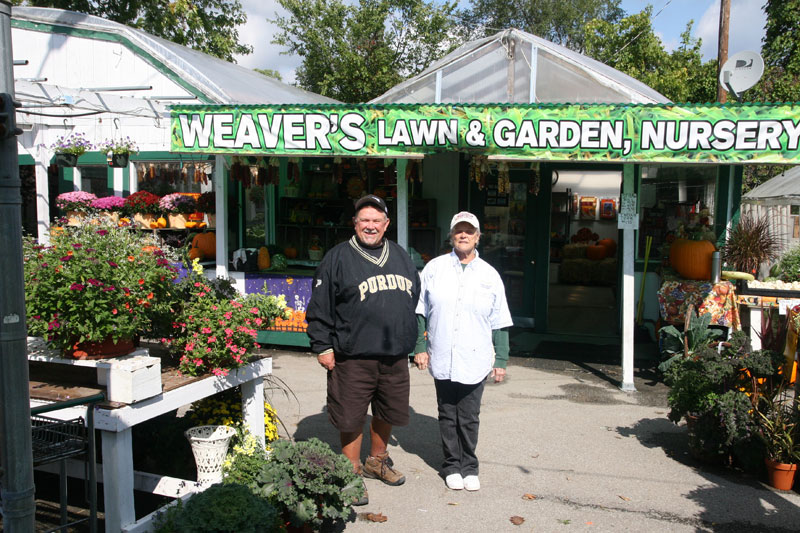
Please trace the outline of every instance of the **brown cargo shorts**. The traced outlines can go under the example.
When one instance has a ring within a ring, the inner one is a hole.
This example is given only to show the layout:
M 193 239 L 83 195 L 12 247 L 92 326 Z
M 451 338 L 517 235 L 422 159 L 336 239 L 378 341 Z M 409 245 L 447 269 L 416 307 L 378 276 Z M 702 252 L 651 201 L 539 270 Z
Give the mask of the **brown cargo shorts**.
M 329 421 L 341 432 L 361 432 L 367 415 L 367 407 L 371 405 L 372 416 L 395 426 L 406 426 L 409 421 L 409 400 L 410 384 L 407 355 L 363 357 L 350 357 L 336 355 L 334 369 L 327 374 L 327 400 Z

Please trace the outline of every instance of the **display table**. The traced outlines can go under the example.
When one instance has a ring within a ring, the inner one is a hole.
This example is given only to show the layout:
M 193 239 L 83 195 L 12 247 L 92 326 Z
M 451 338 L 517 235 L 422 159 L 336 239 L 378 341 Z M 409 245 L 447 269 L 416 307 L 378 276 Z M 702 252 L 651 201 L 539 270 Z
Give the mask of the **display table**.
M 688 306 L 693 305 L 699 315 L 706 314 L 711 315 L 711 324 L 739 330 L 740 322 L 735 293 L 735 285 L 729 281 L 722 281 L 715 283 L 708 281 L 680 280 L 668 280 L 663 282 L 657 294 L 661 319 L 670 324 L 680 324 L 684 322 Z
M 230 371 L 228 376 L 207 376 L 195 378 L 177 375 L 176 371 L 162 371 L 163 392 L 147 399 L 129 404 L 110 402 L 97 404 L 94 409 L 95 428 L 101 432 L 103 464 L 102 475 L 105 509 L 105 528 L 106 532 L 135 531 L 146 529 L 147 516 L 137 523 L 134 505 L 134 489 L 172 497 L 181 496 L 181 491 L 190 490 L 195 482 L 133 471 L 132 431 L 133 426 L 236 386 L 241 386 L 244 421 L 253 435 L 263 440 L 265 432 L 264 423 L 264 391 L 263 378 L 272 372 L 272 359 L 267 357 L 252 361 L 246 366 Z M 105 392 L 105 388 L 87 383 L 85 378 L 70 378 L 77 367 L 49 362 L 31 362 L 29 393 L 32 406 Z M 64 412 L 62 416 L 74 416 L 75 412 Z

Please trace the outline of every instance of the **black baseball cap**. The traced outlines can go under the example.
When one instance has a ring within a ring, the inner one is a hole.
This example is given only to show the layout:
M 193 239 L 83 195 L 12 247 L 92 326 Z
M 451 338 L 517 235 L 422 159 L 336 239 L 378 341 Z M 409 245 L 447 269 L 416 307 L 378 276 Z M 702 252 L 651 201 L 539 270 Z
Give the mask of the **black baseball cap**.
M 375 207 L 384 212 L 388 217 L 388 209 L 383 199 L 373 194 L 372 194 L 361 197 L 357 200 L 355 204 L 355 209 L 356 213 L 362 208 L 369 205 Z

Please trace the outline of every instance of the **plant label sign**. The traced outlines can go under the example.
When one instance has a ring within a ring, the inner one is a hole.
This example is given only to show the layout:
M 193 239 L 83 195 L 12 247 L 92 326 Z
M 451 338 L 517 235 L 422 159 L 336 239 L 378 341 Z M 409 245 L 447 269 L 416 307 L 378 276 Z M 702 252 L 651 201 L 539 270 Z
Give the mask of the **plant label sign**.
M 630 229 L 637 230 L 639 227 L 639 216 L 636 210 L 637 198 L 635 193 L 627 193 L 620 196 L 620 209 L 618 215 L 618 229 Z

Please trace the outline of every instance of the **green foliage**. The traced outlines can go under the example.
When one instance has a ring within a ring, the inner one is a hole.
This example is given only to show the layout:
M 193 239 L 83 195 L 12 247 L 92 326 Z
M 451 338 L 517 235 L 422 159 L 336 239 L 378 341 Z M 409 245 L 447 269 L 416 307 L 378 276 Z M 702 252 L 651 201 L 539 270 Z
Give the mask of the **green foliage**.
M 779 265 L 779 278 L 788 282 L 800 281 L 800 246 L 795 246 L 785 253 L 781 258 Z
M 757 274 L 759 266 L 763 263 L 775 260 L 779 256 L 780 244 L 777 238 L 773 236 L 771 223 L 766 217 L 756 218 L 746 215 L 741 217 L 736 225 L 730 232 L 727 240 L 721 250 L 721 255 L 724 262 L 735 270 L 748 273 Z
M 691 37 L 692 20 L 688 23 L 686 29 L 681 35 L 681 43 L 672 53 L 667 52 L 652 27 L 652 7 L 648 6 L 642 12 L 625 17 L 618 21 L 594 20 L 586 25 L 586 54 L 633 77 L 655 89 L 674 102 L 707 102 L 716 100 L 716 61 L 703 64 L 700 49 L 702 41 Z
M 204 491 L 189 498 L 185 504 L 181 502 L 167 510 L 156 522 L 156 532 L 161 533 L 218 533 L 222 532 L 255 533 L 279 530 L 281 525 L 279 514 L 273 505 L 266 498 L 258 497 L 247 486 L 239 484 L 218 484 L 210 487 Z
M 757 87 L 756 98 L 762 101 L 773 102 L 793 102 L 800 101 L 800 36 L 796 30 L 800 25 L 800 5 L 797 1 L 775 0 L 768 0 L 764 7 L 767 17 L 764 40 L 761 52 L 765 63 L 765 72 Z
M 239 0 L 139 0 L 122 2 L 116 1 L 86 0 L 23 0 L 20 5 L 66 9 L 97 16 L 136 28 L 171 41 L 229 61 L 234 61 L 233 56 L 252 53 L 252 47 L 240 43 L 237 27 L 243 25 L 247 20 L 246 14 Z
M 586 27 L 589 22 L 596 19 L 610 23 L 617 23 L 624 14 L 619 0 L 512 0 L 501 2 L 494 0 L 472 0 L 469 9 L 460 13 L 462 25 L 467 31 L 467 39 L 491 35 L 502 29 L 517 28 L 579 52 L 584 52 Z
M 280 73 L 276 70 L 272 69 L 263 69 L 255 68 L 253 70 L 265 76 L 273 78 L 282 81 L 282 77 Z
M 668 358 L 658 366 L 660 371 L 666 372 L 672 364 L 682 358 L 691 356 L 701 349 L 720 339 L 723 333 L 719 330 L 710 328 L 711 315 L 707 314 L 697 315 L 693 310 L 689 318 L 689 326 L 685 332 L 671 325 L 660 329 L 662 355 Z
M 285 17 L 279 16 L 273 21 L 280 29 L 272 42 L 286 48 L 286 53 L 300 56 L 303 62 L 296 72 L 297 81 L 302 88 L 349 103 L 365 102 L 382 94 L 407 77 L 415 75 L 455 47 L 452 16 L 456 2 L 439 2 L 420 0 L 362 0 L 353 4 L 339 0 L 279 0 L 280 5 L 290 14 Z
M 242 397 L 240 387 L 237 386 L 193 403 L 192 408 L 187 415 L 194 426 L 211 425 L 220 425 L 231 426 L 238 430 L 233 442 L 234 445 L 243 443 L 246 431 L 242 411 Z M 264 401 L 264 413 L 265 439 L 268 443 L 278 438 L 277 424 L 278 420 L 277 413 L 269 403 Z
M 764 444 L 769 458 L 780 463 L 791 464 L 800 463 L 800 411 L 796 402 L 786 394 L 785 388 L 781 387 L 774 396 L 764 395 L 760 396 L 755 411 L 759 426 L 758 435 Z
M 153 318 L 173 306 L 175 288 L 171 280 L 177 275 L 162 251 L 144 252 L 142 247 L 155 244 L 151 236 L 125 227 L 104 225 L 100 219 L 96 224 L 88 224 L 52 232 L 50 244 L 46 247 L 27 237 L 23 244 L 27 322 L 29 335 L 44 337 L 54 348 L 68 350 L 76 343 L 87 341 L 101 341 L 110 336 L 115 341 L 140 335 L 151 325 Z
M 265 448 L 259 441 L 240 426 L 237 430 L 238 442 L 234 443 L 223 465 L 224 483 L 242 484 L 249 486 L 255 483 L 258 475 L 268 460 Z
M 277 440 L 272 446 L 272 453 L 269 460 L 257 476 L 257 485 L 254 489 L 256 493 L 271 499 L 291 520 L 294 525 L 300 525 L 306 523 L 319 527 L 325 519 L 336 520 L 350 520 L 353 514 L 350 504 L 362 496 L 364 490 L 361 478 L 353 472 L 352 464 L 344 455 L 333 452 L 327 444 L 314 437 L 309 440 L 294 443 L 284 440 Z

